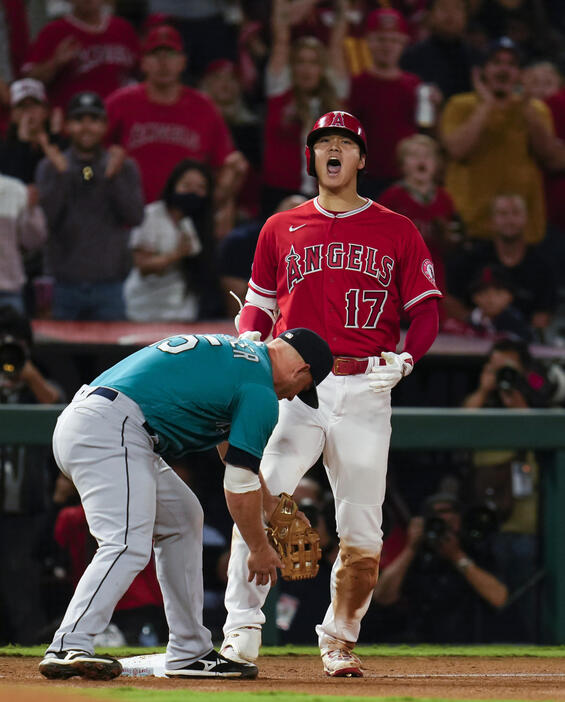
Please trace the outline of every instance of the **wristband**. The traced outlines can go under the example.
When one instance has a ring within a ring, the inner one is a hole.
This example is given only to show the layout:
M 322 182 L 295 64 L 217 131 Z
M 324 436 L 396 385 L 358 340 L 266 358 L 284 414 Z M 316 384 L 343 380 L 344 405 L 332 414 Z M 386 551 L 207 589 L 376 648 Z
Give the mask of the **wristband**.
M 258 490 L 262 489 L 259 477 L 250 469 L 233 465 L 226 463 L 223 486 L 227 491 L 239 494 Z

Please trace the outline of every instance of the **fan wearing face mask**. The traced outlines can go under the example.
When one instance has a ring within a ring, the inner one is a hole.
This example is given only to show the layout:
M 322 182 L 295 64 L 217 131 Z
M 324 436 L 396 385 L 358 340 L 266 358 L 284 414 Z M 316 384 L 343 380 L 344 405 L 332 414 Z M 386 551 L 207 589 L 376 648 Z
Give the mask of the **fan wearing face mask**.
M 208 314 L 203 315 L 203 300 L 211 299 L 209 295 L 204 295 L 199 281 L 200 275 L 210 259 L 211 205 L 212 179 L 207 169 L 202 164 L 189 160 L 183 160 L 173 169 L 162 192 L 160 199 L 146 206 L 142 224 L 132 231 L 130 243 L 134 265 L 125 283 L 125 297 L 128 320 L 137 321 L 193 321 L 202 316 L 215 316 Z M 213 279 L 213 274 L 205 277 Z

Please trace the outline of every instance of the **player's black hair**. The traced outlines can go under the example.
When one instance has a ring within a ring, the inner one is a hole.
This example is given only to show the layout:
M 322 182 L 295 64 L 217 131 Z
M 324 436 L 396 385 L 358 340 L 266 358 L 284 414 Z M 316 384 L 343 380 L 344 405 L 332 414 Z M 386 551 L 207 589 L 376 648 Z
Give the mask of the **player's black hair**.
M 30 322 L 28 318 L 17 311 L 14 307 L 7 305 L 0 305 L 0 336 L 6 335 L 10 335 L 17 339 L 25 342 L 30 349 L 33 342 L 33 334 Z

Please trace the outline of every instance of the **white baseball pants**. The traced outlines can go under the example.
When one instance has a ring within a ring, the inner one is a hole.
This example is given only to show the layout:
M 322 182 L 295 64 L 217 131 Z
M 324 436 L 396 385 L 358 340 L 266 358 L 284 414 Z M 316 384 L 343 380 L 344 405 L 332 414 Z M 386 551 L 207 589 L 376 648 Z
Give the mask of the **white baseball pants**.
M 358 638 L 362 618 L 367 610 L 378 575 L 378 566 L 382 544 L 382 504 L 384 499 L 391 426 L 390 393 L 375 393 L 369 389 L 366 375 L 337 376 L 330 374 L 317 389 L 321 407 L 317 410 L 309 407 L 296 398 L 292 401 L 282 400 L 279 404 L 279 420 L 266 448 L 261 465 L 261 471 L 272 494 L 293 493 L 299 481 L 322 453 L 329 481 L 335 500 L 337 530 L 340 541 L 339 555 L 333 566 L 331 580 L 331 602 L 323 622 L 316 628 L 322 650 L 335 644 L 335 639 L 352 647 Z M 224 635 L 240 627 L 264 624 L 265 619 L 261 610 L 270 587 L 247 582 L 247 546 L 234 527 L 225 602 L 228 614 L 224 628 Z
M 77 649 L 93 652 L 93 637 L 104 630 L 110 621 L 115 606 L 135 577 L 149 561 L 154 540 L 157 575 L 163 593 L 165 612 L 170 632 L 165 664 L 166 668 L 179 668 L 212 650 L 211 634 L 203 625 L 202 541 L 203 511 L 194 493 L 153 450 L 153 441 L 143 426 L 144 416 L 137 404 L 120 392 L 113 401 L 91 393 L 94 388 L 84 385 L 59 417 L 53 438 L 54 455 L 61 471 L 72 480 L 80 495 L 90 530 L 98 543 L 98 550 L 79 582 L 60 626 L 48 650 L 55 651 Z

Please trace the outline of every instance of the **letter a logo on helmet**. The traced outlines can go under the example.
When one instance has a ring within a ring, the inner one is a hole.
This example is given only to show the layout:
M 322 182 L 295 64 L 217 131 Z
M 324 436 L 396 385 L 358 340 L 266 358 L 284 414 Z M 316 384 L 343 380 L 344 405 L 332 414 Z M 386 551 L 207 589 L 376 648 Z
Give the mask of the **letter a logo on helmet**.
M 335 112 L 330 126 L 335 127 L 345 127 L 343 115 L 345 113 L 341 112 Z
M 306 158 L 307 173 L 312 176 L 316 176 L 314 161 L 314 152 L 313 148 L 315 141 L 325 133 L 337 130 L 345 130 L 349 135 L 358 145 L 362 155 L 366 155 L 367 152 L 365 131 L 360 121 L 353 115 L 347 112 L 341 111 L 333 111 L 323 115 L 316 121 L 307 137 L 305 152 Z

